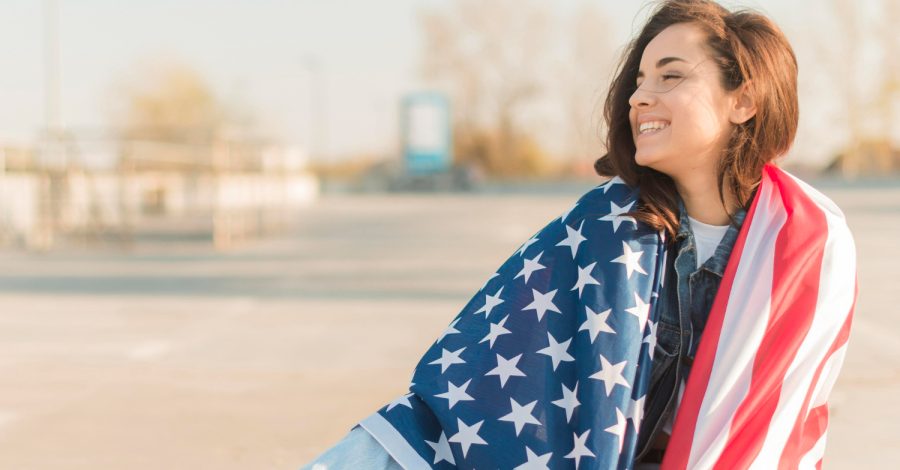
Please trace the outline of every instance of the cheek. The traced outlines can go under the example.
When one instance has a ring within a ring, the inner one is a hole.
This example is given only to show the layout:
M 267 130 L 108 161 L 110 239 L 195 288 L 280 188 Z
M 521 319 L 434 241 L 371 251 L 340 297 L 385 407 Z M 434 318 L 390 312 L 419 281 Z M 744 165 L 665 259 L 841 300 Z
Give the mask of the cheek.
M 713 104 L 706 100 L 695 99 L 678 103 L 677 107 L 673 105 L 677 110 L 673 109 L 673 137 L 693 147 L 704 147 L 715 143 L 720 140 L 724 127 L 722 114 Z

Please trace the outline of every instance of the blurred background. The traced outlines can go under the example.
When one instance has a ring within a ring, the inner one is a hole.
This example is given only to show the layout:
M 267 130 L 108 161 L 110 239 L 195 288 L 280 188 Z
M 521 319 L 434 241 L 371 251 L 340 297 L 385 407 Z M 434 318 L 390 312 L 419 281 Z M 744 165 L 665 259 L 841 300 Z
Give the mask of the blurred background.
M 420 356 L 490 275 L 524 241 L 601 180 L 591 168 L 603 151 L 602 101 L 621 52 L 651 12 L 654 3 L 575 0 L 392 0 L 388 2 L 287 0 L 3 0 L 0 17 L 0 469 L 298 468 L 342 437 L 354 423 L 403 392 Z M 795 145 L 781 164 L 831 196 L 845 212 L 858 244 L 860 293 L 847 362 L 833 395 L 827 467 L 890 467 L 900 460 L 900 326 L 896 322 L 900 220 L 900 3 L 895 0 L 755 1 L 721 3 L 758 9 L 778 22 L 794 46 L 800 68 L 801 121 Z

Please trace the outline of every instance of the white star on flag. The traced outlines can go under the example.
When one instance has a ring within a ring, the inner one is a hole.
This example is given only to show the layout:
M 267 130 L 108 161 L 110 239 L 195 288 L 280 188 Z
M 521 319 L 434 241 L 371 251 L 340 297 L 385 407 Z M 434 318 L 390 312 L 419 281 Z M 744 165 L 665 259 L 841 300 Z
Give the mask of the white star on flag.
M 548 311 L 559 313 L 562 313 L 555 305 L 552 300 L 557 291 L 557 288 L 547 293 L 542 293 L 532 288 L 533 297 L 533 301 L 528 305 L 522 309 L 523 312 L 527 310 L 536 310 L 538 322 L 542 319 L 543 315 Z
M 525 376 L 527 375 L 516 367 L 516 366 L 522 355 L 522 353 L 510 359 L 505 359 L 499 354 L 497 354 L 497 367 L 486 373 L 485 376 L 495 375 L 499 376 L 502 389 L 505 385 L 506 381 L 512 376 Z
M 521 405 L 512 398 L 510 398 L 512 412 L 502 417 L 498 418 L 498 420 L 512 422 L 516 430 L 516 436 L 519 436 L 520 433 L 525 424 L 529 424 L 542 425 L 531 413 L 537 401 L 533 401 L 530 403 L 525 405 Z
M 581 298 L 583 289 L 586 285 L 600 285 L 599 281 L 592 277 L 591 273 L 597 263 L 595 262 L 583 267 L 578 267 L 578 278 L 574 286 L 571 290 L 577 290 L 578 292 L 579 299 Z
M 572 257 L 575 258 L 578 247 L 581 243 L 588 239 L 581 234 L 581 231 L 584 225 L 583 219 L 582 222 L 577 231 L 566 224 L 565 228 L 567 232 L 567 237 L 563 240 L 559 242 L 556 246 L 568 246 L 571 251 Z
M 455 461 L 446 435 L 442 429 L 438 442 L 433 442 L 426 440 L 424 441 L 435 450 L 435 456 L 433 464 L 437 464 L 441 461 L 446 461 L 452 465 L 455 465 Z
M 549 343 L 549 346 L 537 351 L 537 353 L 546 355 L 550 357 L 552 361 L 553 370 L 556 371 L 557 367 L 561 361 L 565 361 L 569 362 L 574 361 L 574 357 L 567 352 L 568 347 L 572 340 L 571 338 L 561 343 L 557 342 L 548 330 L 547 334 Z
M 618 438 L 619 448 L 619 454 L 621 454 L 623 443 L 624 445 L 624 436 L 627 426 L 627 421 L 625 417 L 621 411 L 616 407 L 617 423 L 605 429 L 605 431 L 614 434 Z
M 527 461 L 524 463 L 514 468 L 514 470 L 549 470 L 549 460 L 552 456 L 552 452 L 549 452 L 540 456 L 526 446 L 525 448 L 527 457 Z
M 565 220 L 573 210 L 577 207 L 578 203 L 577 201 L 573 206 L 572 206 L 560 216 L 559 220 L 564 224 Z
M 536 271 L 545 268 L 545 266 L 541 265 L 539 261 L 543 253 L 543 251 L 537 254 L 538 255 L 531 259 L 524 258 L 523 263 L 523 267 L 520 271 L 513 279 L 517 279 L 524 276 L 524 280 L 527 285 L 527 283 L 531 274 Z
M 629 414 L 628 418 L 631 419 L 637 433 L 639 433 L 640 425 L 643 417 L 644 407 L 646 397 L 646 393 L 645 395 L 638 399 L 631 399 L 629 410 Z
M 566 413 L 567 423 L 570 422 L 575 408 L 580 405 L 577 395 L 578 384 L 577 381 L 573 389 L 568 389 L 565 384 L 562 384 L 562 392 L 563 396 L 562 398 L 551 402 L 553 404 L 564 409 Z
M 511 332 L 503 326 L 510 315 L 507 315 L 496 324 L 494 323 L 489 323 L 490 328 L 489 332 L 479 343 L 479 344 L 489 340 L 489 349 L 492 349 L 495 341 L 499 336 L 506 334 L 510 334 Z
M 608 317 L 611 312 L 611 308 L 599 313 L 595 313 L 590 307 L 586 306 L 585 307 L 587 319 L 581 324 L 578 331 L 588 330 L 591 340 L 591 344 L 593 344 L 600 332 L 616 334 L 616 332 L 608 325 L 607 320 Z
M 452 364 L 463 364 L 466 362 L 458 356 L 467 348 L 463 347 L 453 352 L 443 348 L 441 358 L 435 360 L 429 363 L 431 365 L 441 365 L 441 373 L 444 373 Z
M 414 394 L 412 393 L 408 393 L 395 399 L 388 404 L 386 411 L 389 411 L 395 407 L 401 405 L 405 406 L 412 409 L 412 406 L 408 399 Z
M 594 453 L 587 448 L 586 441 L 590 433 L 590 428 L 579 436 L 576 432 L 573 437 L 574 441 L 574 447 L 572 451 L 564 457 L 567 458 L 571 458 L 575 460 L 575 466 L 577 470 L 581 457 L 596 457 Z
M 458 432 L 449 438 L 449 442 L 458 443 L 461 445 L 462 449 L 463 457 L 465 457 L 470 446 L 474 444 L 479 444 L 488 445 L 477 433 L 484 421 L 480 421 L 471 426 L 466 425 L 460 418 L 457 418 L 458 424 Z
M 634 296 L 636 307 L 631 307 L 626 309 L 626 312 L 633 314 L 638 318 L 639 330 L 643 335 L 648 318 L 650 305 L 644 302 L 635 291 Z
M 602 185 L 604 194 L 614 185 L 619 184 L 625 184 L 624 180 L 623 180 L 618 176 L 616 176 L 611 179 Z
M 500 273 L 496 272 L 487 280 L 486 280 L 481 289 L 482 291 L 492 279 L 500 275 L 498 274 Z
M 599 218 L 598 220 L 612 222 L 613 226 L 613 232 L 616 232 L 622 222 L 630 222 L 636 225 L 636 221 L 632 216 L 623 215 L 628 213 L 636 201 L 633 201 L 628 205 L 621 207 L 611 201 L 610 204 L 611 208 L 610 213 Z
M 607 395 L 609 397 L 613 388 L 617 383 L 627 388 L 631 388 L 622 373 L 627 364 L 627 361 L 623 361 L 614 365 L 612 364 L 601 354 L 600 356 L 601 364 L 601 370 L 590 376 L 590 378 L 602 381 L 604 384 Z
M 489 316 L 493 308 L 503 303 L 505 301 L 499 297 L 502 293 L 504 286 L 501 286 L 499 290 L 492 296 L 485 294 L 485 305 L 478 310 L 473 313 L 474 314 L 485 313 L 485 317 Z
M 649 347 L 649 354 L 651 360 L 654 354 L 656 343 L 657 345 L 657 332 L 658 322 L 650 322 L 650 330 L 647 335 L 643 339 L 642 343 L 647 343 Z
M 521 256 L 523 256 L 527 249 L 529 247 L 533 244 L 540 240 L 539 239 L 536 235 L 531 238 L 522 244 L 520 248 L 518 249 L 516 253 Z
M 643 253 L 642 251 L 633 252 L 631 248 L 627 243 L 623 241 L 623 255 L 622 255 L 611 261 L 611 262 L 620 263 L 626 266 L 625 267 L 627 272 L 626 278 L 629 279 L 633 272 L 635 271 L 647 275 L 646 271 L 640 266 L 639 261 L 640 258 Z
M 460 318 L 457 318 L 448 326 L 440 336 L 436 342 L 439 343 L 443 340 L 445 336 L 453 334 L 457 334 L 461 333 L 454 326 L 459 322 Z
M 466 390 L 472 380 L 470 379 L 460 386 L 456 386 L 451 382 L 448 381 L 448 391 L 434 396 L 438 398 L 443 398 L 448 400 L 448 409 L 452 409 L 459 401 L 471 401 L 475 399 L 467 394 Z

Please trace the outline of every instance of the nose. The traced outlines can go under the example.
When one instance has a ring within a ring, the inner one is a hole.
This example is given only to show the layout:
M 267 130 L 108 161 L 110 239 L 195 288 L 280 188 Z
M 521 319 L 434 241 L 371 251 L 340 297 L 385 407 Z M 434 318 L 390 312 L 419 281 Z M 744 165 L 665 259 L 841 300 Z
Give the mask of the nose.
M 629 105 L 633 108 L 637 108 L 648 107 L 655 101 L 656 97 L 654 93 L 648 92 L 638 87 L 629 98 Z

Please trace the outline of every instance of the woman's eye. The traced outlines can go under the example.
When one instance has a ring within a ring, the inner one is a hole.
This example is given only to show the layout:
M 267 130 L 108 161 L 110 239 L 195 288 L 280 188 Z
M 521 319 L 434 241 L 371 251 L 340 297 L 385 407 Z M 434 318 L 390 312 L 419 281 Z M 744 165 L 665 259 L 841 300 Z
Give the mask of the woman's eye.
M 665 81 L 671 79 L 676 79 L 683 78 L 679 75 L 666 74 L 661 77 L 663 81 Z M 636 82 L 636 87 L 639 88 L 642 84 L 642 82 Z

